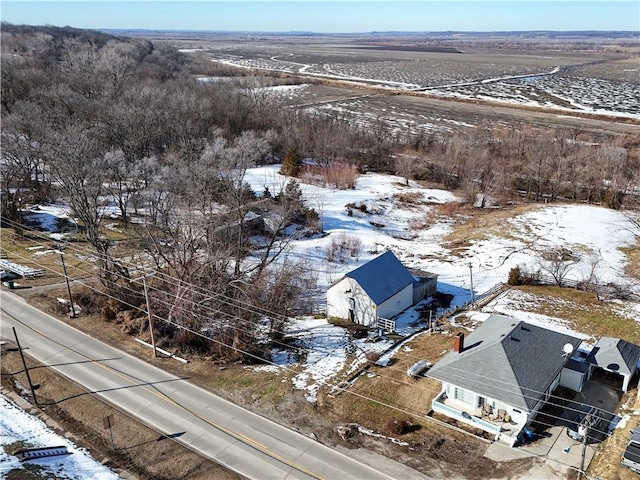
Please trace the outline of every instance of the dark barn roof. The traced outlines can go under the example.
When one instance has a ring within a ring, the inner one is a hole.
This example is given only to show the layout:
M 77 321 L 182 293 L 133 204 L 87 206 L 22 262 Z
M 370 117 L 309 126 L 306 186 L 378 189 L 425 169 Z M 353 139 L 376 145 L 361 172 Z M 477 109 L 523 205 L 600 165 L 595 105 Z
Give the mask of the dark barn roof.
M 414 278 L 391 251 L 388 251 L 377 257 L 358 268 L 346 274 L 346 276 L 355 280 L 373 301 L 377 305 L 379 305 L 392 296 L 414 282 Z

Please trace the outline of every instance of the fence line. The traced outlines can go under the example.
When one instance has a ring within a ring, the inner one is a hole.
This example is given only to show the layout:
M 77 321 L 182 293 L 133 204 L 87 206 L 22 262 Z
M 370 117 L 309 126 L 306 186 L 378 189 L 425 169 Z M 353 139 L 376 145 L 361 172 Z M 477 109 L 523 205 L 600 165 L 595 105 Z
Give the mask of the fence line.
M 484 293 L 475 297 L 474 300 L 465 304 L 467 309 L 473 309 L 480 308 L 488 303 L 492 300 L 497 296 L 511 287 L 501 282 L 499 282 L 492 287 Z
M 588 281 L 580 281 L 572 279 L 562 278 L 557 278 L 551 275 L 539 273 L 535 273 L 524 277 L 525 282 L 529 282 L 534 285 L 538 285 L 557 286 L 565 288 L 571 288 L 594 293 L 600 298 L 632 299 L 638 301 L 640 300 L 640 296 L 618 285 L 612 283 L 604 284 Z

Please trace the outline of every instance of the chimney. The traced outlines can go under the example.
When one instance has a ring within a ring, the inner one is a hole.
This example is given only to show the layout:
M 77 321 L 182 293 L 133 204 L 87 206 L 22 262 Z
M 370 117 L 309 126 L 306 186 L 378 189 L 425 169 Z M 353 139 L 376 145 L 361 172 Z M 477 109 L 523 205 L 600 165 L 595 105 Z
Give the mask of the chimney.
M 459 353 L 461 353 L 464 349 L 464 333 L 460 332 L 454 336 L 454 352 Z

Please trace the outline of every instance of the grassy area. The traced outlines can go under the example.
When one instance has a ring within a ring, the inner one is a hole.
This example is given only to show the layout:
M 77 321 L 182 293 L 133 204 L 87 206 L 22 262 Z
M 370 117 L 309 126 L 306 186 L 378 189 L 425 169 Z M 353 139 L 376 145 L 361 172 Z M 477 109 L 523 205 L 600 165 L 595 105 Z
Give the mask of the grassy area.
M 596 337 L 606 336 L 617 337 L 640 345 L 640 328 L 637 321 L 622 314 L 617 303 L 600 301 L 594 294 L 573 289 L 549 286 L 525 286 L 516 288 L 535 297 L 535 302 L 528 303 L 523 309 L 536 313 L 563 319 L 569 322 L 574 330 Z
M 627 259 L 627 263 L 625 266 L 625 272 L 629 275 L 639 280 L 640 280 L 640 238 L 634 246 L 625 248 L 621 248 L 620 251 L 626 255 Z
M 459 213 L 465 216 L 465 221 L 456 223 L 450 233 L 443 238 L 444 243 L 451 253 L 455 254 L 457 250 L 461 250 L 465 249 L 473 242 L 486 239 L 490 236 L 496 236 L 504 238 L 517 238 L 512 235 L 508 220 L 514 217 L 529 212 L 537 207 L 534 205 L 521 205 L 507 209 L 475 209 L 467 208 Z M 523 237 L 518 236 L 517 239 L 522 242 Z
M 349 389 L 330 401 L 336 416 L 342 421 L 354 422 L 379 432 L 384 432 L 389 419 L 406 419 L 420 427 L 413 433 L 403 436 L 402 440 L 411 440 L 423 433 L 422 429 L 437 430 L 442 428 L 430 422 L 424 418 L 431 409 L 431 401 L 441 390 L 440 382 L 425 377 L 412 378 L 407 375 L 407 370 L 420 359 L 435 362 L 452 346 L 452 338 L 450 334 L 420 335 L 395 354 L 391 364 L 385 367 L 373 365 L 355 381 Z M 392 404 L 395 408 L 387 406 Z
M 2 252 L 8 261 L 35 269 L 44 269 L 46 276 L 32 279 L 23 279 L 18 282 L 22 285 L 33 286 L 52 283 L 64 279 L 63 271 L 59 255 L 52 252 L 44 253 L 56 247 L 57 241 L 38 236 L 23 237 L 17 235 L 12 228 L 0 228 L 0 243 Z M 70 278 L 79 278 L 81 270 L 87 269 L 84 261 L 67 254 L 65 260 Z
M 207 374 L 202 376 L 201 382 L 213 391 L 242 391 L 247 398 L 252 397 L 259 398 L 261 402 L 276 404 L 282 401 L 290 391 L 290 381 L 282 381 L 282 377 L 288 374 L 279 372 L 275 373 L 245 369 L 235 367 L 231 368 L 209 367 Z M 212 371 L 218 370 L 214 375 Z
M 621 466 L 620 462 L 630 436 L 630 431 L 635 427 L 640 427 L 640 416 L 636 413 L 640 406 L 640 399 L 637 388 L 626 393 L 622 400 L 622 406 L 620 414 L 625 414 L 630 415 L 624 428 L 619 428 L 614 430 L 611 435 L 602 445 L 596 453 L 588 471 L 589 475 L 594 478 L 624 480 L 636 480 L 639 478 L 638 474 Z

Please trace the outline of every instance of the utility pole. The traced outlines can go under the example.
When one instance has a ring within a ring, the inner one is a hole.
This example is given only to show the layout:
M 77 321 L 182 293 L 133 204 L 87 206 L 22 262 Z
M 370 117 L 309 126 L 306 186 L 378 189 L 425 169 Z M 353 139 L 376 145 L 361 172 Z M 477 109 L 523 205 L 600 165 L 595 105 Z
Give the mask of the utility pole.
M 148 293 L 148 289 L 146 281 L 146 276 L 152 276 L 156 274 L 156 272 L 150 273 L 139 278 L 130 280 L 132 283 L 141 280 L 143 284 L 144 293 L 145 297 L 146 307 L 150 332 L 152 348 L 154 357 L 157 357 L 157 351 L 155 343 L 155 339 L 153 329 L 153 324 L 152 315 L 150 309 L 150 305 Z
M 473 281 L 472 264 L 470 261 L 468 265 L 469 266 L 470 272 L 471 300 L 472 304 L 475 300 L 474 290 Z
M 37 400 L 35 393 L 35 388 L 31 380 L 29 372 L 19 340 L 17 334 L 15 327 L 12 327 L 18 349 L 21 357 L 25 372 L 29 385 L 33 401 L 36 406 L 38 405 Z
M 153 330 L 153 326 L 152 315 L 150 310 L 150 306 L 148 294 L 148 290 L 146 282 L 146 277 L 142 277 L 142 281 L 143 285 L 146 304 L 148 320 L 152 345 L 154 357 L 157 357 L 157 352 L 155 342 L 155 338 Z
M 61 261 L 65 278 L 69 299 L 70 305 L 70 318 L 75 318 L 75 309 L 72 298 L 69 281 L 67 273 L 66 266 L 64 260 L 64 255 L 61 251 L 60 253 Z
M 582 480 L 583 475 L 584 471 L 584 465 L 586 453 L 587 441 L 588 436 L 589 432 L 589 427 L 585 425 L 585 432 L 583 436 L 583 442 L 581 459 L 580 468 L 578 471 L 578 475 L 577 479 Z

